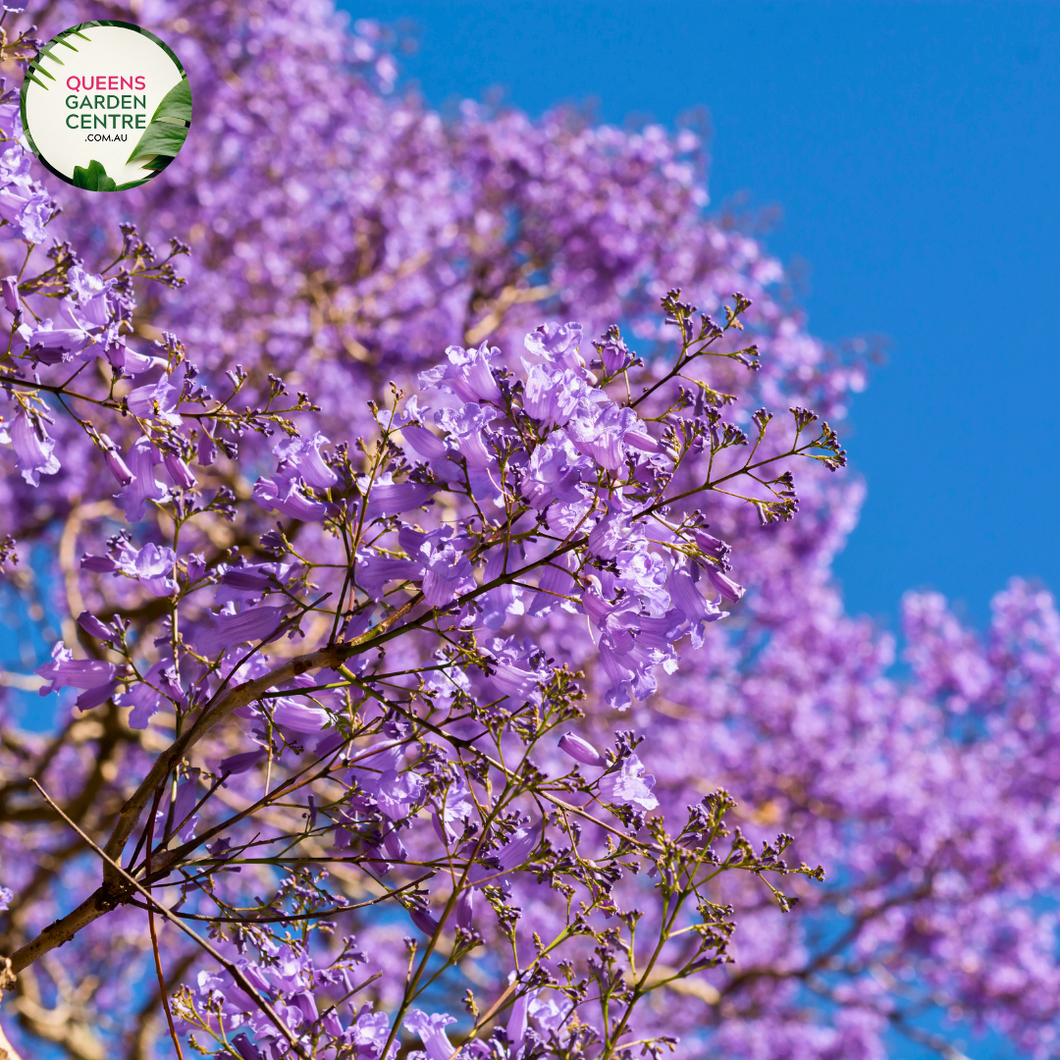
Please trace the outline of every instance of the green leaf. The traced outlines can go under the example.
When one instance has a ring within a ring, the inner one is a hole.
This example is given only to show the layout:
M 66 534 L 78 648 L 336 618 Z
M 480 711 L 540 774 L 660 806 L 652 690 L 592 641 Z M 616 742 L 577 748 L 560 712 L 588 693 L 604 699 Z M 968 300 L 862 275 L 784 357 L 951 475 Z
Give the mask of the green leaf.
M 127 160 L 128 164 L 139 158 L 154 156 L 175 157 L 185 142 L 192 113 L 192 99 L 188 82 L 185 77 L 168 92 L 156 109 L 146 130 Z M 150 168 L 165 168 L 158 165 Z
M 141 179 L 125 183 L 117 186 L 115 190 L 122 191 L 131 189 L 142 185 L 152 178 L 149 176 Z
M 40 57 L 47 57 L 58 63 L 59 65 L 64 66 L 65 64 L 54 53 L 51 48 L 43 48 L 38 54 L 38 62 Z
M 190 122 L 192 118 L 192 98 L 188 80 L 184 78 L 169 91 L 160 103 L 152 117 L 151 122 L 169 119 L 178 122 Z
M 113 178 L 108 175 L 103 165 L 96 160 L 91 160 L 87 169 L 78 166 L 74 167 L 73 182 L 76 187 L 94 191 L 117 191 L 117 186 Z
M 177 126 L 164 122 L 150 124 L 126 162 L 130 163 L 140 157 L 159 155 L 175 156 L 183 145 L 187 135 L 188 126 Z

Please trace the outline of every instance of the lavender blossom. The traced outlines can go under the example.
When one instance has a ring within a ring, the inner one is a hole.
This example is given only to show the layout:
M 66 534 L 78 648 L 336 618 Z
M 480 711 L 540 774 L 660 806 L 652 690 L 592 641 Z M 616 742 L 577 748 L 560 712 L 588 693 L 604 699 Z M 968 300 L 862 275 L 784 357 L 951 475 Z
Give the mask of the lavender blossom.
M 160 454 L 149 438 L 142 436 L 134 443 L 129 452 L 129 467 L 132 479 L 116 497 L 121 503 L 129 522 L 137 522 L 145 518 L 148 500 L 161 501 L 167 497 L 167 491 L 164 485 L 154 478 L 154 468 L 161 460 Z
M 10 435 L 17 457 L 19 469 L 25 482 L 35 487 L 40 485 L 40 474 L 55 475 L 60 469 L 60 462 L 54 454 L 55 442 L 47 433 L 39 417 L 32 417 L 23 410 L 19 410 L 11 427 Z
M 445 1014 L 437 1014 L 429 1015 L 418 1009 L 412 1009 L 405 1018 L 404 1025 L 410 1031 L 420 1036 L 426 1052 L 427 1060 L 451 1060 L 454 1050 L 444 1029 L 456 1022 L 455 1018 Z
M 659 805 L 659 800 L 651 793 L 656 784 L 655 776 L 645 773 L 645 768 L 636 754 L 630 754 L 620 760 L 617 770 L 605 774 L 599 781 L 601 796 L 608 801 L 638 806 L 645 811 L 655 810 Z

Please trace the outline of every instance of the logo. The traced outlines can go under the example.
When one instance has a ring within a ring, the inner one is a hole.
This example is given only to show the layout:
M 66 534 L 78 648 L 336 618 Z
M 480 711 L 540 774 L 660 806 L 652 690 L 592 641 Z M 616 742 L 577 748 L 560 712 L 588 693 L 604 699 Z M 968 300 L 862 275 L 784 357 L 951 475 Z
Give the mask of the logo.
M 120 191 L 142 185 L 170 164 L 183 146 L 192 119 L 192 98 L 186 72 L 173 51 L 157 37 L 136 25 L 119 21 L 94 21 L 72 26 L 49 41 L 30 64 L 21 91 L 21 115 L 27 139 L 35 155 L 51 172 L 73 186 L 92 191 Z

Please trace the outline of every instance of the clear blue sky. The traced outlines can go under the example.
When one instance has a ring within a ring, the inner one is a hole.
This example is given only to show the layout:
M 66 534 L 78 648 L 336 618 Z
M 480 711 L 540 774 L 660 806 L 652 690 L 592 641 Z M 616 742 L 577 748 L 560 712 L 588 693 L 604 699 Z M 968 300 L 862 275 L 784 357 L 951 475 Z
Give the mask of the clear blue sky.
M 503 86 L 511 103 L 535 115 L 559 102 L 594 100 L 601 121 L 620 122 L 633 113 L 667 123 L 695 105 L 708 107 L 713 127 L 712 204 L 749 191 L 752 204 L 781 206 L 782 222 L 767 238 L 769 248 L 787 262 L 800 258 L 810 278 L 803 298 L 813 332 L 831 341 L 863 333 L 889 337 L 887 361 L 855 403 L 844 441 L 870 491 L 861 522 L 837 567 L 850 612 L 871 614 L 893 626 L 903 590 L 931 586 L 966 604 L 968 618 L 985 625 L 989 599 L 1015 573 L 1060 589 L 1057 410 L 1060 294 L 1060 6 L 1025 3 L 741 2 L 445 2 L 441 0 L 342 0 L 354 18 L 411 19 L 421 28 L 420 48 L 403 66 L 433 105 Z

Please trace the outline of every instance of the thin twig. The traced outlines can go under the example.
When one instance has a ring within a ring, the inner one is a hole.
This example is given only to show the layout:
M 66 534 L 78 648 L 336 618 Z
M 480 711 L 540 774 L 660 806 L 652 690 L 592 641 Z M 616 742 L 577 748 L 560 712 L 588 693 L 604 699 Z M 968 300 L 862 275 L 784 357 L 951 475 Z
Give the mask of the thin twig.
M 188 936 L 223 967 L 246 994 L 262 1011 L 287 1041 L 296 1054 L 305 1060 L 309 1060 L 308 1055 L 267 999 L 260 995 L 239 968 L 190 928 L 166 906 L 161 903 L 120 865 L 112 859 L 54 802 L 35 778 L 30 778 L 44 799 L 56 812 L 84 841 L 132 887 L 138 891 L 169 921 Z

